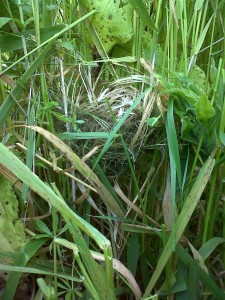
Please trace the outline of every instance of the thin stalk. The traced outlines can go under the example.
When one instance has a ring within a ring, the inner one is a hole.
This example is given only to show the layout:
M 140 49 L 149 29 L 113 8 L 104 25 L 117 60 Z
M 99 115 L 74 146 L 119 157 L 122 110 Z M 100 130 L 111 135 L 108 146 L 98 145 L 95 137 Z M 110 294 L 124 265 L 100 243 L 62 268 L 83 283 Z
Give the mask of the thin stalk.
M 181 26 L 182 44 L 183 50 L 182 54 L 182 58 L 181 60 L 183 64 L 182 67 L 183 67 L 181 71 L 184 72 L 185 75 L 187 75 L 188 65 L 188 61 L 187 44 L 188 39 L 187 24 L 187 19 L 186 2 L 184 5 L 183 13 L 182 11 L 180 26 Z
M 210 227 L 212 227 L 214 222 L 212 219 L 213 212 L 215 199 L 215 192 L 216 188 L 217 172 L 218 168 L 217 168 L 213 170 L 212 174 L 210 190 L 209 199 L 207 205 L 207 206 L 204 223 L 204 228 L 202 238 L 202 244 L 206 244 L 205 243 L 210 237 L 209 230 L 210 232 Z
M 208 62 L 209 62 L 207 66 L 207 91 L 209 94 L 210 90 L 209 80 L 210 76 L 211 61 L 213 46 L 213 41 L 214 41 L 213 39 L 215 31 L 216 23 L 216 14 L 214 14 L 213 22 L 212 26 L 211 35 L 210 45 L 208 58 Z M 216 8 L 218 5 L 218 0 L 217 1 Z
M 1 93 L 0 102 L 1 104 L 2 102 L 7 96 L 5 87 L 2 80 L 0 80 L 0 89 Z M 1 47 L 0 50 L 0 74 L 2 71 L 2 58 Z
M 21 0 L 18 0 L 18 6 L 19 10 L 20 18 L 21 23 L 24 25 L 24 18 L 22 6 Z
M 107 290 L 112 292 L 114 287 L 113 276 L 112 258 L 112 249 L 110 244 L 110 247 L 106 247 L 104 250 L 105 263 L 106 277 Z
M 169 43 L 169 28 L 168 21 L 169 23 L 168 18 L 168 11 L 167 9 L 166 16 L 167 18 L 166 23 L 167 21 L 166 37 L 164 49 L 163 63 L 162 70 L 162 74 L 163 76 L 165 72 L 164 70 L 169 67 L 169 51 L 168 47 Z
M 53 236 L 56 237 L 57 235 L 58 226 L 57 221 L 57 212 L 55 208 L 53 206 L 52 211 L 52 222 L 53 232 Z M 57 243 L 55 242 L 53 242 L 53 253 L 54 269 L 54 274 L 55 274 L 57 274 L 57 269 L 58 271 L 57 264 Z M 55 295 L 57 295 L 57 284 L 58 280 L 56 275 L 54 277 L 54 285 Z
M 172 273 L 171 262 L 171 258 L 170 258 L 167 263 L 165 267 L 166 279 L 169 300 L 173 299 L 172 298 L 172 281 L 171 283 L 172 277 Z M 161 226 L 162 232 L 162 236 L 163 248 L 165 247 L 168 240 L 168 238 L 166 232 L 166 228 L 165 224 L 162 224 Z
M 212 238 L 215 229 L 215 225 L 219 216 L 217 216 L 219 209 L 220 200 L 221 200 L 223 194 L 224 186 L 224 182 L 222 182 L 222 178 L 224 178 L 225 174 L 225 168 L 224 168 L 221 166 L 223 168 L 221 173 L 221 169 L 220 167 L 217 171 L 216 181 L 215 189 L 212 188 L 212 197 L 214 197 L 213 201 L 213 207 L 212 212 L 210 218 L 210 222 L 209 220 L 208 224 L 211 223 L 211 226 L 209 227 L 208 234 L 208 239 Z M 217 191 L 216 193 L 214 192 Z M 211 190 L 210 191 L 211 193 Z
M 98 293 L 95 288 L 87 272 L 86 271 L 85 267 L 84 267 L 82 262 L 80 258 L 79 252 L 74 250 L 74 255 L 75 259 L 77 262 L 85 279 L 84 279 L 83 283 L 86 288 L 90 291 L 92 297 L 96 300 L 101 300 L 101 299 L 98 294 Z M 97 274 L 96 275 L 97 277 Z
M 199 156 L 201 148 L 205 134 L 206 128 L 206 124 L 202 127 L 200 137 L 197 149 L 196 151 L 194 160 L 192 166 L 188 182 L 187 187 L 189 187 L 190 187 L 191 183 L 192 182 L 195 170 Z M 186 192 L 186 196 L 188 192 L 189 194 L 189 188 L 188 188 Z
M 216 80 L 213 88 L 213 96 L 211 102 L 213 106 L 215 99 L 218 89 L 220 76 L 222 68 L 223 59 L 221 58 L 220 58 L 217 70 Z

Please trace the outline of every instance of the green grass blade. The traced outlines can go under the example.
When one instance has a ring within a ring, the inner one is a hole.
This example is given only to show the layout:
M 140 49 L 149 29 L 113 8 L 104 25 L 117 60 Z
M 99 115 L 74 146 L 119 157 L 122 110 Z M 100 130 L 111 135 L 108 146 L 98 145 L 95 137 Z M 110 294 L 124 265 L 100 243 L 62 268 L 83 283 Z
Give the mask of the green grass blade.
M 15 34 L 8 33 L 6 34 L 2 34 L 0 37 L 0 41 L 1 49 L 2 53 L 6 53 L 5 52 L 18 50 L 23 48 L 22 41 L 22 35 L 26 40 L 26 47 L 33 46 L 34 42 L 34 41 L 28 39 L 33 35 L 35 35 L 35 31 L 36 30 L 32 29 L 30 30 L 22 31 Z M 42 43 L 48 40 L 59 32 L 66 28 L 66 25 L 62 24 L 54 26 L 53 26 L 46 28 L 42 28 L 40 29 L 41 41 Z
M 95 297 L 95 299 L 100 299 L 104 300 L 111 299 L 115 299 L 113 291 L 113 285 L 112 281 L 114 276 L 111 276 L 110 280 L 112 284 L 110 286 L 108 283 L 109 278 L 108 278 L 107 274 L 102 267 L 96 262 L 92 256 L 90 251 L 87 246 L 87 245 L 78 228 L 77 228 L 68 220 L 66 220 L 73 235 L 75 239 L 79 252 L 75 252 L 75 258 L 79 258 L 80 255 L 83 260 L 77 260 L 80 266 L 84 271 L 84 277 L 85 273 L 90 282 L 89 286 L 91 294 L 93 288 L 93 294 L 97 293 L 99 298 Z M 112 265 L 112 259 L 110 268 L 113 270 Z M 98 274 L 98 276 L 95 275 Z
M 51 205 L 57 209 L 65 218 L 69 219 L 73 222 L 92 238 L 94 239 L 101 249 L 107 248 L 111 243 L 96 229 L 80 217 L 68 207 L 68 205 L 59 197 L 55 194 L 51 188 L 42 181 L 25 165 L 13 154 L 2 144 L 0 142 L 0 163 L 8 169 L 18 178 L 26 184 L 34 191 L 39 195 Z
M 148 28 L 153 30 L 156 31 L 156 28 L 150 16 L 148 11 L 147 11 L 146 7 L 143 2 L 142 0 L 129 0 L 129 1 L 141 19 L 144 25 L 148 27 Z
M 111 133 L 105 132 L 62 132 L 64 133 L 57 134 L 57 138 L 58 137 L 63 140 L 67 140 L 88 139 L 108 139 L 110 134 Z M 119 136 L 116 133 L 115 138 Z
M 178 246 L 176 248 L 176 253 L 183 262 L 184 264 L 188 266 L 191 262 L 193 267 L 197 270 L 199 278 L 206 286 L 211 292 L 213 296 L 213 299 L 221 300 L 223 299 L 224 300 L 225 299 L 225 295 L 224 291 L 217 286 L 213 278 L 212 278 L 199 266 L 198 262 L 191 257 L 182 247 Z
M 196 268 L 196 264 L 197 262 L 193 260 L 189 264 L 188 284 L 188 291 L 189 299 L 196 300 L 200 300 L 200 287 L 199 282 L 198 269 Z
M 170 160 L 172 164 L 171 169 L 173 169 L 172 166 L 175 166 L 178 180 L 178 182 L 181 190 L 182 186 L 181 167 L 180 163 L 180 159 L 178 143 L 177 136 L 174 119 L 173 114 L 173 99 L 170 99 L 169 102 L 168 106 L 168 110 L 166 118 L 166 128 L 168 144 L 170 157 Z
M 20 251 L 17 256 L 15 261 L 15 265 L 21 267 L 25 267 L 27 263 L 34 255 L 37 251 L 48 239 L 49 238 L 42 238 L 40 239 L 32 240 L 27 243 Z M 21 274 L 21 272 L 10 272 L 9 277 L 5 286 L 2 298 L 4 300 L 13 299 Z
M 174 242 L 176 243 L 178 242 L 186 227 L 197 204 L 203 192 L 212 172 L 215 162 L 215 160 L 211 157 L 209 157 L 202 167 L 198 175 L 188 196 L 175 224 L 175 231 Z M 157 266 L 149 283 L 146 289 L 144 296 L 145 297 L 149 296 L 164 268 L 167 262 L 173 251 L 172 246 L 172 237 L 171 235 L 159 259 Z
M 82 282 L 83 280 L 83 278 L 80 279 L 80 278 L 73 276 L 63 274 L 59 272 L 55 273 L 50 271 L 46 271 L 46 268 L 40 267 L 41 266 L 35 267 L 24 267 L 13 265 L 0 264 L 0 269 L 1 271 L 12 272 L 16 272 L 28 274 L 45 275 L 56 276 L 60 278 L 66 279 L 71 281 Z
M 209 240 L 203 245 L 201 247 L 198 252 L 200 252 L 199 253 L 203 259 L 204 260 L 206 260 L 211 254 L 215 249 L 218 246 L 223 243 L 225 243 L 225 238 L 215 237 Z

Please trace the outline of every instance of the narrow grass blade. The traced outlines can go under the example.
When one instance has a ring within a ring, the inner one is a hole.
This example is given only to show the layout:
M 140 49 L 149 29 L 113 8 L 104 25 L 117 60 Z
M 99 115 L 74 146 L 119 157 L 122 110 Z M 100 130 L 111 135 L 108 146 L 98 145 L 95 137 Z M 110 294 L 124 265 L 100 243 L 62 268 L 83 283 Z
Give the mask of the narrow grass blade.
M 27 263 L 34 255 L 37 251 L 48 239 L 49 238 L 41 238 L 43 239 L 32 240 L 30 241 L 21 249 L 16 258 L 15 263 L 16 266 L 25 267 Z M 6 286 L 3 293 L 2 299 L 4 300 L 13 299 L 21 274 L 21 272 L 11 272 L 7 281 Z
M 187 198 L 175 225 L 175 231 L 174 240 L 175 244 L 178 242 L 186 227 L 197 204 L 201 196 L 210 177 L 215 163 L 215 160 L 211 157 L 209 157 L 202 167 L 199 173 Z M 172 246 L 172 235 L 171 235 L 159 259 L 157 266 L 149 283 L 146 289 L 144 296 L 145 297 L 149 296 L 164 268 L 167 262 L 173 251 Z
M 64 132 L 56 135 L 63 140 L 67 140 L 88 139 L 108 139 L 110 134 L 111 133 L 105 132 Z M 118 134 L 116 134 L 115 137 L 118 137 Z
M 201 280 L 210 291 L 212 294 L 214 299 L 220 300 L 225 299 L 225 295 L 224 291 L 217 286 L 213 278 L 212 278 L 205 272 L 202 269 L 198 264 L 198 262 L 191 257 L 182 247 L 178 246 L 176 248 L 176 253 L 183 262 L 184 264 L 188 266 L 191 262 L 192 263 L 192 267 L 196 269 L 197 270 L 199 279 Z
M 181 190 L 182 186 L 181 167 L 180 163 L 180 159 L 178 143 L 177 136 L 174 119 L 173 114 L 173 99 L 170 99 L 169 102 L 168 106 L 168 110 L 166 118 L 166 128 L 169 151 L 171 164 L 175 166 L 178 180 L 178 182 Z M 172 165 L 171 168 L 172 170 Z
M 198 268 L 197 270 L 196 265 L 197 261 L 194 260 L 189 263 L 188 286 L 188 291 L 189 299 L 195 300 L 199 300 L 200 298 L 200 288 L 199 283 Z
M 206 35 L 210 25 L 213 18 L 213 16 L 211 16 L 211 17 L 206 25 L 204 29 L 199 37 L 199 38 L 196 45 L 194 54 L 197 55 L 200 50 L 204 41 Z
M 209 240 L 203 245 L 201 247 L 198 252 L 200 252 L 199 253 L 203 259 L 204 260 L 206 260 L 211 254 L 215 249 L 218 246 L 223 243 L 225 243 L 225 238 L 215 237 Z
M 28 47 L 29 45 L 32 46 L 34 45 L 34 41 L 28 38 L 35 34 L 35 30 L 31 28 L 31 30 L 22 31 L 15 34 L 8 33 L 6 34 L 2 34 L 0 37 L 0 41 L 1 49 L 2 53 L 10 51 L 18 50 L 23 48 L 22 41 L 22 35 L 26 40 L 26 46 Z M 59 32 L 66 28 L 66 25 L 62 24 L 54 26 L 53 26 L 46 28 L 41 28 L 40 31 L 41 38 L 41 42 L 43 42 L 47 40 Z
M 148 27 L 149 29 L 156 30 L 156 28 L 150 16 L 148 11 L 147 11 L 146 7 L 143 2 L 142 0 L 129 0 L 129 1 L 141 19 L 144 25 Z
M 53 272 L 49 271 L 47 271 L 43 268 L 39 267 L 24 267 L 13 265 L 0 264 L 0 269 L 1 271 L 12 272 L 17 272 L 21 273 L 30 274 L 45 275 L 56 276 L 60 278 L 72 281 L 81 282 L 83 281 L 83 278 L 81 279 L 77 277 L 73 276 L 67 275 L 57 272 L 57 274 Z M 9 299 L 8 297 L 7 300 Z
M 42 181 L 40 180 L 38 176 L 31 172 L 31 170 L 25 165 L 13 154 L 2 144 L 0 142 L 0 163 L 8 169 L 18 178 L 26 184 L 34 191 L 39 195 L 51 205 L 57 209 L 62 215 L 64 217 L 71 220 L 75 224 L 91 237 L 92 237 L 101 249 L 105 249 L 105 248 L 109 247 L 110 243 L 100 232 L 80 217 L 74 212 L 69 208 L 65 201 L 55 194 L 51 188 Z

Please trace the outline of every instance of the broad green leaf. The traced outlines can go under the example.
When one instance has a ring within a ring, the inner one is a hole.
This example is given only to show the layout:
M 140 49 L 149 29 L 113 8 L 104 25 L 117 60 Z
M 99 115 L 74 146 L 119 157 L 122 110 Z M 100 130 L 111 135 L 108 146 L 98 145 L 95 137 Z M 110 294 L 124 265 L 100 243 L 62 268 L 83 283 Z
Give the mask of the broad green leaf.
M 137 234 L 135 233 L 131 234 L 130 234 L 127 240 L 128 247 L 127 248 L 127 266 L 128 268 L 132 273 L 135 276 L 137 270 L 137 266 L 139 255 L 139 246 L 140 248 L 139 242 L 139 238 Z
M 157 116 L 159 117 L 152 117 L 147 119 L 146 122 L 148 126 L 152 127 L 156 124 L 157 124 L 158 121 L 161 117 L 161 115 Z
M 52 234 L 47 225 L 41 220 L 36 220 L 36 225 L 38 228 L 42 233 L 46 233 L 47 235 L 52 236 Z
M 219 237 L 215 237 L 209 240 L 203 245 L 201 247 L 198 252 L 204 260 L 206 260 L 216 248 L 218 246 L 223 243 L 225 243 L 225 239 Z
M 132 12 L 132 7 L 129 3 L 119 0 L 94 0 L 96 1 L 88 0 L 82 0 L 83 5 L 87 11 L 95 10 L 98 12 L 90 18 L 90 20 L 100 39 L 107 53 L 111 50 L 113 46 L 119 43 L 125 43 L 129 41 L 133 35 Z
M 0 29 L 2 27 L 10 21 L 12 19 L 5 17 L 0 17 Z
M 197 118 L 200 122 L 207 122 L 210 118 L 214 116 L 215 112 L 212 106 L 212 105 L 208 99 L 206 95 L 207 94 L 202 94 L 200 98 L 196 104 L 195 106 L 196 110 L 196 114 Z
M 171 277 L 172 291 L 170 291 L 174 294 L 175 293 L 179 293 L 187 290 L 187 287 L 184 276 L 182 274 L 178 274 L 181 276 L 174 275 L 176 274 L 171 274 L 172 279 Z M 168 284 L 166 280 L 165 280 L 160 288 L 157 292 L 158 295 L 163 296 L 164 294 L 164 296 L 169 294 L 168 288 Z
M 61 46 L 69 51 L 74 51 L 75 48 L 73 44 L 69 42 L 63 41 L 59 43 Z
M 208 85 L 209 85 L 206 74 L 205 73 L 198 65 L 193 65 L 193 66 L 190 71 L 188 76 L 193 82 L 190 86 L 193 91 L 199 96 L 202 94 L 202 91 L 206 91 Z
M 186 117 L 182 117 L 181 122 L 182 126 L 181 129 L 181 138 L 184 140 L 191 142 L 191 143 L 198 144 L 199 140 L 194 134 L 194 130 L 196 130 L 196 128 L 194 124 L 190 119 L 188 116 L 184 116 Z
M 13 190 L 11 183 L 1 175 L 0 178 L 0 241 L 1 239 L 0 248 L 1 251 L 7 251 L 11 252 L 18 251 L 27 241 L 27 239 L 23 222 L 18 218 L 18 201 Z
M 193 300 L 200 300 L 200 296 L 199 277 L 198 270 L 196 267 L 196 262 L 198 262 L 194 260 L 190 262 L 188 268 L 189 266 L 188 283 L 187 281 L 188 289 L 189 298 Z

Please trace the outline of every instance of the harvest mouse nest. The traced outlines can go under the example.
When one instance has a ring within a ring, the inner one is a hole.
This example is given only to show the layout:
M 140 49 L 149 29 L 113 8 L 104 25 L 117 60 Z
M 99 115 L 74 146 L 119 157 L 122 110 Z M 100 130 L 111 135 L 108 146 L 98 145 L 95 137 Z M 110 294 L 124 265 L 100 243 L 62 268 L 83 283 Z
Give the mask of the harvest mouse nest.
M 150 117 L 157 97 L 153 91 L 149 92 L 141 97 L 141 92 L 146 86 L 146 77 L 137 75 L 115 81 L 106 88 L 101 91 L 98 97 L 93 98 L 89 101 L 84 101 L 75 107 L 76 120 L 82 120 L 82 124 L 79 124 L 79 130 L 82 132 L 105 132 L 109 133 L 113 131 L 116 125 L 121 124 L 121 126 L 117 132 L 117 136 L 112 141 L 109 148 L 100 160 L 100 165 L 109 178 L 120 175 L 126 171 L 128 164 L 126 155 L 128 155 L 133 163 L 138 159 L 139 155 L 149 142 L 149 138 L 152 134 L 153 130 L 147 125 L 146 120 Z M 72 142 L 72 147 L 77 154 L 82 157 L 92 150 L 95 146 L 99 146 L 98 153 L 94 153 L 97 158 L 107 139 L 81 139 Z M 127 151 L 123 150 L 125 145 Z M 138 96 L 141 100 L 138 101 Z

